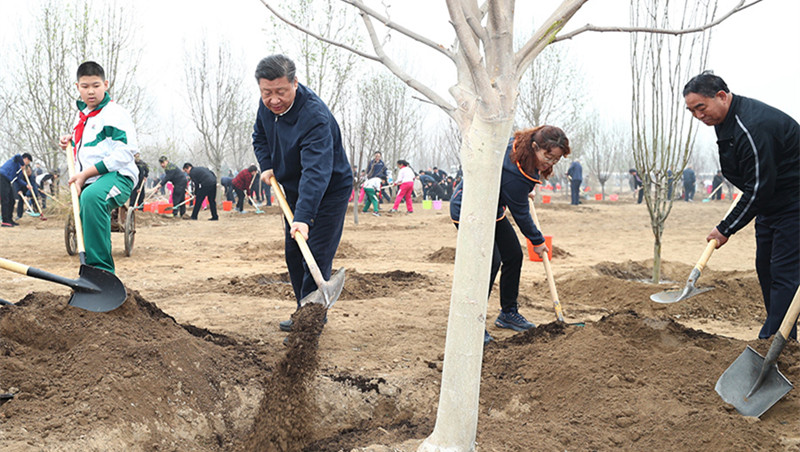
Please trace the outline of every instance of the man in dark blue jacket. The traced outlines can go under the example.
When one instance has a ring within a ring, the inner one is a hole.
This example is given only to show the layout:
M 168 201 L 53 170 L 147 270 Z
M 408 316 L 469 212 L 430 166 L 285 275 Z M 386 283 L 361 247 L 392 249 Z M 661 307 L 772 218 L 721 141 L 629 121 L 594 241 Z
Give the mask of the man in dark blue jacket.
M 767 313 L 766 319 L 759 333 L 759 338 L 768 338 L 777 332 L 800 282 L 800 124 L 784 113 L 759 101 L 731 93 L 722 79 L 710 72 L 704 72 L 688 81 L 683 92 L 688 110 L 706 125 L 715 126 L 721 169 L 726 179 L 742 191 L 741 197 L 734 209 L 712 230 L 706 240 L 717 240 L 717 247 L 724 245 L 730 236 L 745 226 L 755 217 L 756 249 L 756 268 Z M 796 326 L 791 333 L 791 337 L 797 338 Z
M 567 175 L 570 181 L 571 193 L 571 205 L 580 205 L 580 187 L 582 183 L 582 167 L 577 157 L 571 164 L 567 172 Z
M 688 202 L 692 202 L 695 192 L 696 180 L 696 176 L 694 171 L 691 166 L 687 166 L 684 170 L 682 175 L 683 179 L 684 193 L 684 201 Z
M 367 165 L 365 181 L 375 177 L 380 177 L 383 186 L 380 190 L 379 203 L 382 203 L 384 199 L 391 200 L 391 198 L 386 191 L 385 185 L 386 187 L 388 184 L 388 175 L 386 165 L 382 160 L 382 156 L 381 152 L 374 152 L 373 159 Z
M 2 227 L 12 227 L 18 225 L 13 219 L 13 208 L 16 197 L 16 193 L 11 184 L 18 178 L 24 178 L 21 172 L 22 168 L 30 164 L 32 158 L 30 154 L 25 153 L 23 154 L 17 154 L 0 166 L 0 211 L 2 215 Z
M 254 151 L 262 171 L 262 180 L 268 184 L 273 175 L 283 187 L 288 202 L 294 214 L 294 221 L 285 227 L 285 253 L 288 270 L 298 306 L 301 299 L 317 289 L 294 237 L 298 233 L 305 237 L 325 280 L 331 277 L 332 262 L 340 240 L 353 182 L 352 170 L 343 146 L 339 126 L 324 102 L 310 89 L 298 83 L 295 64 L 285 55 L 272 55 L 258 62 L 255 74 L 261 96 L 253 136 Z M 291 331 L 292 320 L 280 322 L 281 330 Z

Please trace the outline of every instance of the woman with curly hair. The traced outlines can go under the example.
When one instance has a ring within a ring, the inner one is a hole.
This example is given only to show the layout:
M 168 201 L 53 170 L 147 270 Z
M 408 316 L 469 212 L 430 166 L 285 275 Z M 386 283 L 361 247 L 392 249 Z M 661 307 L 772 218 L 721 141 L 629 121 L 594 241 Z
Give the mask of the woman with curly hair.
M 548 252 L 543 235 L 536 227 L 531 216 L 527 196 L 542 179 L 546 179 L 552 174 L 554 165 L 563 157 L 569 155 L 571 151 L 568 138 L 560 128 L 545 125 L 534 128 L 515 132 L 514 137 L 509 140 L 503 163 L 490 277 L 490 292 L 498 271 L 502 268 L 500 280 L 500 294 L 501 312 L 495 321 L 496 327 L 524 331 L 536 326 L 519 313 L 517 301 L 523 256 L 522 250 L 514 228 L 506 217 L 506 211 L 510 212 L 522 233 L 534 246 L 534 251 L 541 256 Z M 450 205 L 450 213 L 452 221 L 458 227 L 464 186 L 469 187 L 469 181 L 465 181 L 456 186 Z M 492 340 L 491 336 L 485 331 L 484 344 Z

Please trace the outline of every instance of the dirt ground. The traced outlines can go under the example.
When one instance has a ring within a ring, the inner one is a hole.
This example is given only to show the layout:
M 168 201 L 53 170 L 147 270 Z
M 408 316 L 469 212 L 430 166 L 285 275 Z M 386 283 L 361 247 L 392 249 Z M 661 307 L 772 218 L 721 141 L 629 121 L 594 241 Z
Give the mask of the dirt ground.
M 19 304 L 0 308 L 0 391 L 16 394 L 0 406 L 0 451 L 188 451 L 270 450 L 313 451 L 412 451 L 434 429 L 457 236 L 444 204 L 443 210 L 424 210 L 417 204 L 414 214 L 359 215 L 357 225 L 349 215 L 334 268 L 346 267 L 346 285 L 320 336 L 314 333 L 320 319 L 285 342 L 277 324 L 296 310 L 283 259 L 282 221 L 278 207 L 267 207 L 264 214 L 221 212 L 220 220 L 183 221 L 140 212 L 133 256 L 124 257 L 122 233 L 113 233 L 117 273 L 130 291 L 124 306 L 104 315 L 69 307 L 66 287 L 4 271 L 0 273 L 0 298 Z M 706 235 L 729 206 L 724 202 L 675 203 L 663 241 L 664 278 L 674 284 L 649 284 L 653 243 L 646 208 L 623 196 L 619 202 L 586 201 L 575 208 L 560 194 L 549 204 L 536 203 L 544 233 L 554 237 L 553 271 L 567 322 L 585 322 L 585 326 L 556 324 L 542 263 L 524 262 L 520 299 L 521 313 L 540 326 L 522 335 L 493 326 L 499 307 L 496 289 L 489 301 L 487 329 L 496 340 L 485 349 L 477 440 L 478 451 L 585 450 L 725 450 L 800 451 L 800 397 L 793 390 L 758 420 L 741 416 L 714 392 L 716 380 L 749 344 L 763 354 L 770 342 L 755 340 L 764 312 L 754 268 L 755 242 L 751 225 L 714 253 L 698 284 L 716 288 L 678 304 L 658 305 L 648 295 L 670 287 L 681 287 L 704 248 Z M 20 227 L 0 231 L 0 256 L 74 279 L 79 261 L 65 252 L 62 214 L 50 212 L 47 221 L 25 216 Z M 779 369 L 791 382 L 800 382 L 800 346 L 791 342 L 780 356 Z

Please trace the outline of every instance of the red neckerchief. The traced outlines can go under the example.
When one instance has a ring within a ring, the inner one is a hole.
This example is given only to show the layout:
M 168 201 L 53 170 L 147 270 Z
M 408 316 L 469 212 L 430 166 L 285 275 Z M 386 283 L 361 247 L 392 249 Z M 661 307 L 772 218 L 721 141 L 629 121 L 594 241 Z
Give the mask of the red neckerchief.
M 73 140 L 75 144 L 73 151 L 76 158 L 77 158 L 78 145 L 81 141 L 85 126 L 89 118 L 93 117 L 97 115 L 102 111 L 102 107 L 91 111 L 88 115 L 82 112 L 84 111 L 79 111 L 80 118 L 78 124 L 75 126 L 73 134 Z

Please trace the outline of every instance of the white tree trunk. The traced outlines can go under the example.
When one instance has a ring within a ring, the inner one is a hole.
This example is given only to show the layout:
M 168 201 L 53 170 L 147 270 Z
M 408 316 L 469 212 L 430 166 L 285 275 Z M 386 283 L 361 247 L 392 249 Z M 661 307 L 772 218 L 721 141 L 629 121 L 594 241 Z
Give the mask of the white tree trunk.
M 480 381 L 483 352 L 483 339 L 487 310 L 487 300 L 495 223 L 495 218 L 503 157 L 512 128 L 513 119 L 488 121 L 476 115 L 461 150 L 464 174 L 464 189 L 456 251 L 456 260 L 447 333 L 439 404 L 434 432 L 418 447 L 420 452 L 473 451 L 477 428 Z

